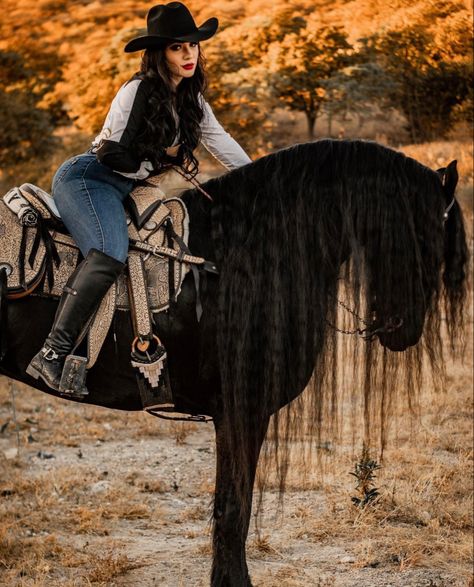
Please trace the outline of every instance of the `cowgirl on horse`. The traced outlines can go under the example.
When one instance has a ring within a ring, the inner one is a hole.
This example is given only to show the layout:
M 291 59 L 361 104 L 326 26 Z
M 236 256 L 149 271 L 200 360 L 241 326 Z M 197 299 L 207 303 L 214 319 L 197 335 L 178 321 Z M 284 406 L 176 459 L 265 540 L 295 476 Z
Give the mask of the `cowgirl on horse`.
M 125 52 L 144 50 L 140 71 L 121 87 L 112 102 L 103 127 L 88 152 L 68 159 L 57 170 L 52 183 L 52 193 L 61 217 L 84 257 L 64 288 L 51 330 L 41 349 L 33 358 L 27 368 L 27 373 L 37 379 L 41 378 L 52 389 L 65 393 L 60 384 L 65 359 L 77 345 L 106 293 L 124 269 L 128 251 L 128 232 L 123 202 L 139 181 L 164 172 L 174 165 L 180 166 L 193 178 L 198 172 L 198 162 L 193 153 L 199 142 L 227 169 L 235 169 L 252 161 L 239 145 L 222 127 L 204 98 L 206 82 L 199 42 L 211 38 L 216 32 L 219 22 L 213 17 L 197 27 L 188 9 L 180 1 L 153 6 L 147 14 L 147 34 L 133 39 L 125 47 Z

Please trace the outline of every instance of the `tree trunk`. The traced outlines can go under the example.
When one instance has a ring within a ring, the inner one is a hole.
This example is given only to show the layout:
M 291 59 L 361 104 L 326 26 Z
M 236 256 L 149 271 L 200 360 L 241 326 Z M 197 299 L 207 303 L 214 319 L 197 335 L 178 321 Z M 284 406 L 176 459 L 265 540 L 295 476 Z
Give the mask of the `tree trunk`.
M 315 139 L 314 138 L 314 132 L 316 120 L 317 116 L 315 112 L 306 112 L 307 125 L 308 133 L 308 138 L 311 140 Z
M 333 115 L 331 111 L 328 112 L 327 123 L 327 133 L 328 137 L 332 137 L 332 129 Z

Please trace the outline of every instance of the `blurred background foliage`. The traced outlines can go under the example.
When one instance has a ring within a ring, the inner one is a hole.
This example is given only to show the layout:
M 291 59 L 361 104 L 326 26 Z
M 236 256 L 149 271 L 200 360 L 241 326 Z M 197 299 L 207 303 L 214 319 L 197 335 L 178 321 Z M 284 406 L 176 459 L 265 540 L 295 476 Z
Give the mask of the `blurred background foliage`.
M 222 124 L 255 157 L 296 142 L 327 136 L 364 136 L 393 144 L 426 142 L 458 137 L 472 125 L 473 104 L 472 9 L 469 2 L 461 0 L 312 0 L 188 0 L 198 25 L 210 16 L 217 16 L 221 24 L 218 35 L 202 45 L 209 75 L 208 98 Z M 22 181 L 42 182 L 46 189 L 56 166 L 70 154 L 84 151 L 101 127 L 111 101 L 119 87 L 139 68 L 139 54 L 123 54 L 124 43 L 142 30 L 150 2 L 120 0 L 113 3 L 105 0 L 3 0 L 0 21 L 0 180 L 5 188 L 22 174 Z

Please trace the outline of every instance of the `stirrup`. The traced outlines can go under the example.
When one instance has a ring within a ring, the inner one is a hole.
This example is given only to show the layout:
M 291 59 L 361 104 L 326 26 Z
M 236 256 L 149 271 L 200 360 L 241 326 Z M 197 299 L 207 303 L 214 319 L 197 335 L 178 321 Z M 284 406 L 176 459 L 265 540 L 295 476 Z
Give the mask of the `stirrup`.
M 59 393 L 65 397 L 79 399 L 83 399 L 89 393 L 85 383 L 87 372 L 86 368 L 87 364 L 87 357 L 84 357 L 70 354 L 66 357 L 62 373 L 59 389 Z

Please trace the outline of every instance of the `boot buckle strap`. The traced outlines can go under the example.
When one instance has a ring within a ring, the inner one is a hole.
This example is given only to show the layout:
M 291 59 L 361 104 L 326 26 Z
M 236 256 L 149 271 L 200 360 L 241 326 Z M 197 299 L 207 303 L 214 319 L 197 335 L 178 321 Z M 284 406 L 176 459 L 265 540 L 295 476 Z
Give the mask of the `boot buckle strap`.
M 59 358 L 59 355 L 50 347 L 43 347 L 42 352 L 43 354 L 43 358 L 49 361 L 55 360 Z

